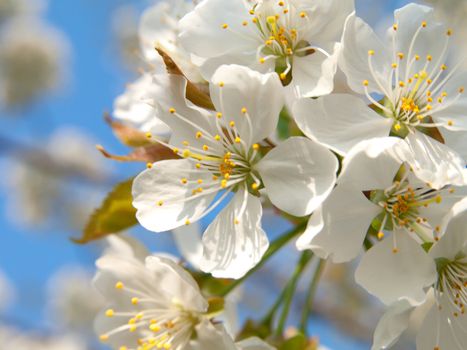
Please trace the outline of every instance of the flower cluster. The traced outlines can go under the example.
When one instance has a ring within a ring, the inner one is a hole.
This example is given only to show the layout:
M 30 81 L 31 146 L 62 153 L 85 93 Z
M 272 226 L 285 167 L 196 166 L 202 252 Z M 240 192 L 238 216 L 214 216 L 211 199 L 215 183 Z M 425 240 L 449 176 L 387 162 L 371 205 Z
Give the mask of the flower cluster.
M 467 301 L 467 143 L 467 72 L 462 71 L 463 60 L 451 56 L 450 44 L 454 31 L 436 21 L 431 8 L 411 3 L 395 12 L 394 21 L 382 39 L 355 12 L 353 0 L 202 0 L 194 6 L 179 0 L 173 9 L 163 2 L 144 12 L 140 28 L 141 49 L 150 69 L 116 100 L 114 115 L 124 123 L 145 133 L 150 144 L 163 146 L 171 156 L 150 163 L 133 181 L 132 196 L 138 222 L 154 233 L 175 230 L 209 218 L 210 222 L 202 236 L 199 269 L 217 278 L 241 279 L 261 262 L 270 244 L 261 222 L 263 208 L 272 208 L 294 222 L 309 222 L 296 247 L 305 252 L 301 260 L 305 265 L 310 250 L 317 256 L 339 264 L 360 258 L 354 279 L 389 308 L 376 329 L 373 349 L 385 349 L 394 344 L 409 322 L 410 315 L 424 304 L 434 303 L 418 332 L 417 350 L 461 350 L 467 348 L 465 305 Z M 101 339 L 120 349 L 270 349 L 269 345 L 255 338 L 235 344 L 211 311 L 211 306 L 191 276 L 171 259 L 151 255 L 143 259 L 128 253 L 107 255 L 98 261 L 97 287 L 112 304 L 96 321 Z M 347 93 L 335 93 L 334 81 L 346 77 L 339 83 Z

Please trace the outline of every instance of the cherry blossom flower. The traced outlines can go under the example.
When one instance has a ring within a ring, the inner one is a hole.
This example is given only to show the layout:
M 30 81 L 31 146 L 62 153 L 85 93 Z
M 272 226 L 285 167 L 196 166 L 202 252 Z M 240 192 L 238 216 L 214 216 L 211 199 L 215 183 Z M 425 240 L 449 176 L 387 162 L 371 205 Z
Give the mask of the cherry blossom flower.
M 160 117 L 173 131 L 170 144 L 166 144 L 183 159 L 161 161 L 154 164 L 135 179 L 133 186 L 133 196 L 139 222 L 150 231 L 163 232 L 199 220 L 209 214 L 224 201 L 231 200 L 209 226 L 203 236 L 203 257 L 200 268 L 219 277 L 239 278 L 258 262 L 268 246 L 268 239 L 260 224 L 262 213 L 259 190 L 263 189 L 275 206 L 293 215 L 300 216 L 309 215 L 327 196 L 333 188 L 337 166 L 336 158 L 324 147 L 302 137 L 293 137 L 282 143 L 263 157 L 258 143 L 274 132 L 283 103 L 282 90 L 278 77 L 272 73 L 264 75 L 241 66 L 221 66 L 214 76 L 211 86 L 211 96 L 217 111 L 208 111 L 195 106 L 185 98 L 186 80 L 178 76 L 172 76 L 173 85 L 171 93 L 172 105 L 160 106 Z
M 322 206 L 311 218 L 307 230 L 297 243 L 300 249 L 310 248 L 321 257 L 328 258 L 337 263 L 349 261 L 359 254 L 364 240 L 381 240 L 364 254 L 356 272 L 356 281 L 387 304 L 394 302 L 402 295 L 417 301 L 423 300 L 425 293 L 423 288 L 432 285 L 436 276 L 436 266 L 420 245 L 436 242 L 442 233 L 442 220 L 456 202 L 465 196 L 467 177 L 460 158 L 447 158 L 444 148 L 437 149 L 438 158 L 430 159 L 431 153 L 422 149 L 414 156 L 413 151 L 404 140 L 396 138 L 380 138 L 360 143 L 352 149 L 344 160 L 342 172 L 337 182 L 337 186 Z M 433 164 L 437 164 L 438 171 L 437 182 L 430 183 L 431 176 L 426 171 Z
M 291 82 L 296 94 L 309 97 L 327 94 L 333 90 L 333 78 L 336 71 L 336 57 L 334 53 L 334 46 L 340 37 L 345 19 L 355 8 L 352 0 L 339 1 L 291 0 L 264 0 L 252 3 L 244 0 L 225 1 L 219 0 L 204 0 L 191 12 L 180 21 L 180 41 L 187 50 L 200 58 L 202 72 L 208 80 L 221 64 L 241 64 L 262 72 L 278 71 L 283 83 L 287 85 Z
M 461 350 L 467 348 L 467 335 L 464 329 L 467 323 L 465 309 L 467 302 L 467 201 L 465 199 L 455 205 L 445 220 L 445 226 L 444 233 L 438 242 L 430 249 L 429 254 L 436 264 L 437 268 L 437 278 L 426 298 L 422 303 L 416 303 L 401 296 L 401 299 L 392 305 L 380 321 L 375 332 L 373 350 L 387 349 L 397 341 L 401 334 L 408 326 L 411 315 L 416 311 L 426 309 L 426 304 L 431 305 L 418 330 L 417 339 L 417 350 L 433 349 L 440 350 L 446 349 Z
M 349 86 L 356 92 L 365 96 L 367 101 L 348 94 L 333 94 L 317 100 L 304 99 L 296 103 L 294 114 L 300 127 L 306 135 L 327 145 L 335 151 L 343 155 L 353 146 L 364 139 L 392 135 L 405 137 L 409 134 L 419 135 L 424 133 L 449 146 L 467 158 L 465 142 L 467 98 L 463 91 L 467 80 L 467 73 L 460 71 L 463 59 L 450 66 L 447 65 L 449 44 L 454 31 L 435 21 L 432 8 L 415 4 L 410 4 L 394 12 L 394 24 L 388 31 L 387 37 L 383 42 L 363 20 L 353 15 L 347 19 L 342 40 L 342 47 L 339 58 L 339 65 L 347 77 Z M 372 108 L 365 106 L 368 101 Z

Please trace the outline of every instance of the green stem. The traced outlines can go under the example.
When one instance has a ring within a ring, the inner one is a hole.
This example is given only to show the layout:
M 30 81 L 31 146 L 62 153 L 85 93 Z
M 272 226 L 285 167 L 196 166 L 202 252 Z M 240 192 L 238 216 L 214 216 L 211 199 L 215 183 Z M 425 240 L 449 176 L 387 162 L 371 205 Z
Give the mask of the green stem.
M 302 254 L 294 272 L 290 281 L 286 289 L 283 302 L 284 303 L 281 315 L 279 319 L 278 324 L 276 331 L 276 334 L 279 338 L 283 334 L 290 309 L 296 289 L 300 277 L 307 265 L 313 257 L 313 253 L 309 250 L 305 250 Z
M 320 259 L 319 261 L 307 292 L 305 304 L 302 313 L 300 328 L 303 334 L 307 335 L 307 327 L 309 315 L 313 307 L 314 297 L 315 297 L 319 281 L 322 275 L 325 266 L 326 260 Z
M 254 267 L 242 278 L 234 281 L 225 288 L 218 295 L 223 297 L 227 295 L 246 280 L 250 276 L 255 272 L 261 268 L 271 257 L 291 240 L 303 231 L 307 224 L 306 220 L 297 225 L 295 228 L 284 234 L 271 243 L 269 248 L 264 255 L 261 261 Z

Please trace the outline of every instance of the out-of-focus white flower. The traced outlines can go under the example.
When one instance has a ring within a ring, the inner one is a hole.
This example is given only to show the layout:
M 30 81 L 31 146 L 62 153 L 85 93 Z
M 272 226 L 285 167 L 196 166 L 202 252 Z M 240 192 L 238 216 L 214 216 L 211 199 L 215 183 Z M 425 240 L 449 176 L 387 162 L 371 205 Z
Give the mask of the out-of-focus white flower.
M 72 335 L 65 334 L 61 335 L 44 336 L 39 334 L 24 332 L 13 328 L 0 325 L 0 350 L 9 350 L 13 349 L 18 350 L 28 350 L 32 349 L 39 350 L 87 350 L 85 342 L 81 339 Z
M 74 267 L 66 267 L 58 271 L 48 282 L 48 308 L 51 314 L 53 323 L 57 328 L 62 329 L 81 331 L 92 331 L 92 327 L 93 321 L 98 311 L 104 307 L 104 301 L 100 294 L 94 288 L 92 284 L 92 275 L 80 267 L 76 266 Z
M 0 36 L 0 104 L 4 107 L 13 107 L 33 102 L 38 97 L 57 88 L 64 79 L 65 73 L 65 65 L 69 55 L 70 45 L 65 36 L 56 29 L 49 26 L 36 18 L 25 16 L 10 20 L 3 29 Z
M 95 279 L 95 285 L 110 304 L 108 309 L 97 317 L 95 326 L 101 340 L 110 344 L 116 349 L 135 349 L 141 346 L 160 346 L 160 348 L 179 350 L 185 347 L 193 334 L 195 326 L 207 317 L 208 303 L 201 294 L 200 290 L 193 278 L 184 270 L 170 259 L 154 256 L 148 256 L 144 262 L 132 257 L 111 254 L 103 257 L 97 261 L 98 272 Z
M 15 295 L 14 288 L 10 281 L 8 280 L 6 275 L 0 270 L 0 314 L 6 309 L 7 309 L 13 300 Z
M 445 349 L 462 350 L 467 348 L 467 342 L 465 305 L 467 305 L 467 198 L 455 205 L 445 220 L 443 234 L 439 241 L 433 245 L 429 252 L 429 256 L 435 261 L 437 268 L 437 278 L 432 287 L 434 298 L 428 297 L 420 303 L 414 303 L 404 298 L 392 305 L 380 321 L 375 332 L 373 350 L 386 349 L 393 345 L 408 326 L 411 315 L 421 310 L 426 312 L 424 319 L 419 328 L 417 338 L 417 350 Z
M 125 92 L 116 99 L 114 103 L 114 111 L 113 116 L 118 119 L 144 132 L 150 132 L 166 140 L 170 134 L 170 130 L 167 125 L 159 119 L 153 104 L 155 100 L 159 102 L 166 99 L 169 80 L 166 74 L 153 75 L 149 73 L 145 73 L 136 81 L 128 86 Z
M 148 229 L 157 232 L 163 232 L 201 219 L 226 200 L 231 192 L 235 192 L 233 198 L 207 229 L 203 237 L 203 258 L 201 264 L 202 269 L 218 277 L 240 278 L 260 260 L 268 246 L 268 239 L 260 224 L 262 209 L 258 191 L 263 185 L 267 194 L 276 207 L 297 216 L 309 215 L 326 197 L 334 185 L 337 162 L 335 156 L 324 147 L 302 137 L 291 138 L 278 146 L 261 159 L 258 143 L 275 131 L 280 111 L 283 105 L 282 90 L 278 77 L 273 73 L 264 75 L 242 66 L 221 66 L 213 77 L 211 96 L 217 111 L 209 111 L 196 107 L 185 99 L 186 80 L 178 76 L 172 76 L 173 84 L 171 93 L 172 105 L 160 105 L 160 118 L 170 126 L 173 133 L 169 147 L 184 159 L 161 161 L 139 175 L 133 183 L 133 196 L 139 222 Z
M 379 113 L 374 112 L 355 97 L 343 95 L 330 96 L 315 103 L 308 101 L 302 107 L 310 106 L 309 114 L 313 115 L 304 129 L 340 151 L 345 151 L 364 137 L 374 137 L 388 135 L 390 130 L 398 136 L 404 137 L 408 134 L 424 132 L 430 134 L 434 128 L 438 128 L 446 144 L 460 153 L 467 159 L 466 146 L 467 119 L 466 114 L 467 99 L 464 92 L 467 81 L 467 73 L 459 70 L 463 60 L 453 63 L 452 67 L 447 66 L 448 49 L 453 32 L 440 23 L 436 22 L 431 8 L 414 3 L 395 11 L 393 27 L 389 28 L 386 40 L 382 41 L 364 21 L 354 15 L 349 16 L 345 26 L 339 60 L 339 64 L 347 77 L 349 86 L 355 91 L 365 95 Z M 322 114 L 329 115 L 323 123 L 319 123 L 316 132 L 309 127 Z M 331 127 L 338 130 L 339 138 L 325 134 Z
M 0 26 L 5 21 L 13 17 L 21 15 L 36 15 L 45 7 L 45 3 L 40 0 L 0 0 Z
M 457 167 L 450 168 L 449 159 L 444 159 L 445 154 L 442 149 L 438 149 L 438 158 L 430 159 L 431 153 L 419 151 L 414 157 L 412 150 L 405 141 L 397 138 L 381 138 L 360 143 L 352 149 L 344 160 L 342 172 L 337 182 L 337 186 L 319 210 L 312 215 L 307 230 L 297 243 L 300 249 L 312 249 L 322 258 L 330 257 L 333 262 L 344 262 L 355 258 L 360 252 L 365 237 L 381 240 L 365 253 L 356 272 L 356 281 L 388 305 L 403 297 L 418 301 L 423 300 L 425 296 L 424 288 L 433 284 L 436 274 L 435 264 L 420 245 L 434 243 L 442 233 L 442 219 L 449 211 L 465 194 L 467 179 L 461 160 L 457 158 Z M 430 183 L 427 179 L 426 169 L 430 169 L 434 161 L 438 169 L 432 172 L 438 174 L 435 183 Z M 374 233 L 367 237 L 370 228 Z M 391 232 L 392 237 L 385 238 Z
M 129 68 L 141 63 L 139 51 L 138 19 L 138 14 L 136 8 L 130 4 L 126 4 L 117 8 L 112 15 L 112 29 L 116 40 L 119 52 L 124 63 L 129 65 Z
M 329 0 L 324 1 L 298 0 L 262 0 L 252 4 L 243 0 L 226 1 L 218 0 L 204 0 L 191 12 L 180 21 L 180 40 L 187 50 L 203 59 L 201 68 L 205 78 L 209 79 L 218 67 L 223 64 L 241 64 L 263 72 L 278 71 L 283 83 L 291 83 L 297 95 L 310 97 L 328 94 L 333 90 L 333 80 L 337 64 L 333 45 L 339 40 L 345 19 L 355 8 L 352 0 L 339 1 Z
M 57 214 L 57 210 L 69 210 L 70 218 L 74 220 L 71 224 L 82 224 L 84 217 L 89 215 L 89 201 L 99 199 L 95 192 L 89 193 L 83 198 L 85 191 L 81 190 L 70 202 L 70 189 L 65 190 L 68 178 L 82 178 L 100 182 L 108 175 L 108 168 L 104 166 L 103 160 L 96 151 L 92 139 L 85 135 L 78 129 L 71 127 L 62 127 L 52 134 L 46 146 L 42 149 L 27 151 L 23 155 L 22 162 L 12 160 L 9 166 L 10 175 L 4 185 L 8 195 L 7 209 L 12 220 L 19 224 L 34 225 L 47 223 L 51 213 Z M 80 206 L 80 197 L 83 201 L 87 201 L 85 207 Z

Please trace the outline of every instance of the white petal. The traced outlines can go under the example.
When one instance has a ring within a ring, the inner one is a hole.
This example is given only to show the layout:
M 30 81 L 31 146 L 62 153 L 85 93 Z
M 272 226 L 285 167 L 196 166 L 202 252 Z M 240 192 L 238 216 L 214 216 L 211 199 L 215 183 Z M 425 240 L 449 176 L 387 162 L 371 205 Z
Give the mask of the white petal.
M 429 253 L 434 258 L 443 258 L 451 260 L 455 260 L 456 256 L 461 251 L 467 252 L 467 237 L 466 233 L 467 221 L 467 197 L 455 204 L 454 206 L 445 219 L 447 223 L 442 226 L 447 226 L 444 234 L 439 241 L 432 248 Z
M 413 3 L 411 3 L 395 11 L 394 16 L 398 29 L 396 32 L 392 27 L 388 29 L 389 36 L 396 35 L 396 45 L 395 52 L 402 52 L 406 56 L 399 66 L 399 70 L 403 80 L 405 80 L 406 69 L 408 62 L 412 63 L 409 74 L 413 75 L 425 68 L 427 54 L 432 56 L 432 65 L 428 65 L 427 71 L 438 68 L 432 66 L 440 63 L 437 63 L 444 58 L 441 55 L 446 44 L 449 38 L 446 34 L 447 28 L 436 22 L 433 9 L 429 7 Z M 412 62 L 412 61 L 413 57 L 418 54 L 422 59 Z M 427 22 L 427 26 L 422 29 L 422 22 Z M 414 40 L 415 35 L 418 30 L 419 32 Z
M 371 222 L 382 209 L 369 201 L 360 190 L 348 185 L 338 185 L 329 196 L 322 206 L 322 219 L 324 224 L 321 224 L 319 215 L 313 214 L 310 224 L 304 234 L 313 239 L 306 244 L 303 237 L 300 240 L 300 248 L 307 248 L 312 250 L 318 255 L 323 258 L 329 257 L 335 263 L 347 262 L 354 258 L 358 255 L 362 248 L 363 241 Z M 317 234 L 315 234 L 321 226 L 322 230 Z
M 322 47 L 329 46 L 329 42 L 335 42 L 340 40 L 346 18 L 355 10 L 354 0 L 299 0 L 300 5 L 308 10 L 309 24 L 306 28 L 306 33 L 304 39 L 315 45 Z
M 262 340 L 256 337 L 251 337 L 236 343 L 237 349 L 240 350 L 274 350 L 275 348 L 271 346 Z
M 208 349 L 237 350 L 233 340 L 227 333 L 222 325 L 214 325 L 206 320 L 196 326 L 196 332 L 197 336 L 196 339 L 192 340 L 186 350 L 206 350 Z
M 369 67 L 369 50 L 372 50 L 376 53 L 371 57 L 376 77 L 384 86 L 387 90 L 390 82 L 391 56 L 387 49 L 385 44 L 379 39 L 369 25 L 354 15 L 350 15 L 346 22 L 342 40 L 343 47 L 339 59 L 339 66 L 347 77 L 349 86 L 355 91 L 359 93 L 364 93 L 364 88 L 363 81 L 368 79 L 369 83 L 368 88 L 370 92 L 381 92 Z
M 231 201 L 221 212 L 209 226 L 203 236 L 204 255 L 201 264 L 202 270 L 209 273 L 218 278 L 240 278 L 244 275 L 259 262 L 269 245 L 267 236 L 261 227 L 261 223 L 262 209 L 260 200 L 247 192 L 246 189 L 241 189 L 234 196 Z
M 143 261 L 150 253 L 143 243 L 136 239 L 132 237 L 128 236 L 124 234 L 117 235 L 112 235 L 107 237 L 106 240 L 109 246 L 104 253 L 105 255 L 110 254 L 115 254 L 120 256 L 124 256 L 137 259 Z
M 388 136 L 391 128 L 392 123 L 391 119 L 382 117 L 368 107 L 361 99 L 351 95 L 345 94 L 334 94 L 317 99 L 302 99 L 296 102 L 293 108 L 293 114 L 298 125 L 305 135 L 325 145 L 340 155 L 345 155 L 353 146 L 362 141 L 371 138 Z
M 145 262 L 146 268 L 157 276 L 156 280 L 159 287 L 172 297 L 172 303 L 175 300 L 182 305 L 183 305 L 186 310 L 190 310 L 198 312 L 205 312 L 208 307 L 208 302 L 204 299 L 196 282 L 190 274 L 179 265 L 170 259 L 167 259 L 159 256 L 148 256 Z
M 334 187 L 338 165 L 337 158 L 326 148 L 304 137 L 292 137 L 270 151 L 256 166 L 272 203 L 280 209 L 295 216 L 303 216 L 308 215 L 322 203 Z
M 298 95 L 305 97 L 315 97 L 325 95 L 331 93 L 334 87 L 334 78 L 337 68 L 337 53 L 328 57 L 317 50 L 315 53 L 303 57 L 295 56 L 293 64 L 292 73 L 293 79 L 292 84 L 294 85 Z
M 464 132 L 455 131 L 453 130 L 441 129 L 440 131 L 445 141 L 446 145 L 457 152 L 462 158 L 467 165 L 467 138 Z
M 322 206 L 319 206 L 313 213 L 308 221 L 307 226 L 303 234 L 297 239 L 296 244 L 297 249 L 302 251 L 306 249 L 313 249 L 314 253 L 323 259 L 327 258 L 328 254 L 325 250 L 321 250 L 319 246 L 310 246 L 311 243 L 316 236 L 323 230 L 324 226 L 324 221 L 322 213 Z
M 462 315 L 457 317 L 453 316 L 454 311 L 452 305 L 445 296 L 441 298 L 441 307 L 434 305 L 424 320 L 417 335 L 417 350 L 430 350 L 435 349 L 437 345 L 442 350 L 463 350 L 467 349 L 467 339 L 466 316 Z
M 172 231 L 177 247 L 182 255 L 194 268 L 199 269 L 203 251 L 201 237 L 202 234 L 201 229 L 199 222 L 196 222 L 189 225 L 185 225 L 178 228 L 173 229 Z
M 156 232 L 162 232 L 170 230 L 185 224 L 187 220 L 194 222 L 204 213 L 214 198 L 215 193 L 206 195 L 202 193 L 195 195 L 191 192 L 199 187 L 197 180 L 200 179 L 206 183 L 211 181 L 211 176 L 206 172 L 196 172 L 192 162 L 185 159 L 167 160 L 158 162 L 153 168 L 145 170 L 136 177 L 133 183 L 132 193 L 133 195 L 133 205 L 137 210 L 137 218 L 141 225 L 147 229 Z M 181 183 L 183 178 L 187 178 L 188 184 Z
M 381 318 L 378 323 L 374 333 L 373 340 L 372 350 L 388 349 L 396 342 L 404 331 L 408 328 L 411 314 L 414 308 L 407 300 L 401 300 L 390 306 L 383 316 Z
M 402 298 L 406 298 L 415 302 L 421 302 L 425 299 L 426 295 L 424 288 L 433 284 L 436 280 L 437 276 L 436 267 L 433 260 L 414 239 L 408 236 L 408 233 L 404 231 L 395 231 L 394 234 L 398 252 L 394 253 L 394 237 L 387 238 L 373 246 L 363 257 L 356 271 L 355 276 L 356 281 L 371 293 L 379 298 L 386 304 L 391 304 Z
M 405 138 L 408 147 L 402 147 L 398 148 L 402 159 L 406 161 L 412 166 L 413 170 L 417 177 L 427 183 L 430 183 L 434 188 L 439 189 L 447 185 L 462 186 L 467 185 L 467 172 L 465 168 L 465 161 L 456 153 L 448 147 L 429 137 L 421 133 L 417 132 L 409 135 Z
M 200 57 L 212 58 L 227 54 L 231 52 L 248 51 L 254 51 L 258 46 L 258 41 L 255 34 L 256 29 L 253 25 L 244 26 L 242 22 L 247 21 L 251 24 L 251 16 L 249 12 L 250 7 L 246 1 L 240 0 L 235 1 L 213 0 L 204 0 L 197 5 L 194 10 L 181 19 L 179 24 L 180 32 L 179 38 L 183 46 L 190 52 Z M 223 29 L 224 23 L 230 27 Z
M 219 68 L 212 78 L 212 83 L 210 87 L 211 97 L 216 108 L 216 110 L 222 112 L 225 118 L 234 121 L 240 136 L 247 142 L 258 142 L 269 136 L 275 131 L 277 124 L 280 112 L 284 104 L 283 89 L 277 74 L 273 73 L 267 74 L 262 74 L 246 67 L 235 65 L 224 65 Z M 242 113 L 242 108 L 246 108 L 247 114 Z M 218 86 L 222 81 L 223 87 Z
M 363 191 L 379 189 L 384 189 L 391 185 L 396 174 L 402 164 L 402 162 L 394 151 L 404 142 L 401 139 L 392 137 L 385 137 L 383 138 L 378 138 L 362 141 L 352 148 L 344 159 L 341 173 L 338 180 L 338 184 L 348 183 Z
M 463 89 L 467 86 L 467 72 L 462 71 L 460 72 L 456 72 L 451 79 L 447 81 L 442 91 L 447 93 L 447 96 L 440 106 L 441 108 L 438 113 L 435 108 L 432 114 L 434 121 L 444 123 L 444 128 L 451 130 L 460 132 L 463 137 L 466 138 L 467 124 L 467 93 L 463 92 L 461 94 L 458 90 Z M 448 74 L 453 71 L 449 70 L 455 68 L 451 66 L 448 70 Z

